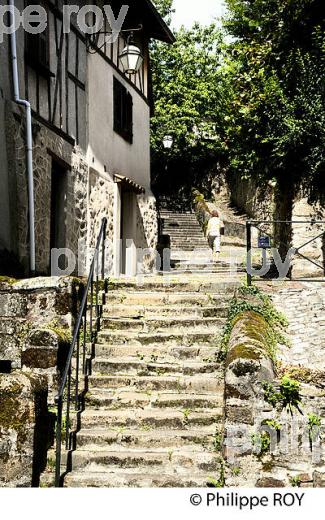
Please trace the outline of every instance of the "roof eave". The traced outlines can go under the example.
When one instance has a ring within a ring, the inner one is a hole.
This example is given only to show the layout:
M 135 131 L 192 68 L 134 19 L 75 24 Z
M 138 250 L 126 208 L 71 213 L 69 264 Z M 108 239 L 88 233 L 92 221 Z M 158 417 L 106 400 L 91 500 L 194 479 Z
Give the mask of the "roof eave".
M 148 8 L 150 13 L 155 19 L 159 28 L 159 31 L 157 27 L 150 33 L 150 37 L 167 43 L 172 44 L 177 40 L 174 35 L 170 29 L 161 16 L 156 8 L 150 0 L 144 0 L 144 2 Z

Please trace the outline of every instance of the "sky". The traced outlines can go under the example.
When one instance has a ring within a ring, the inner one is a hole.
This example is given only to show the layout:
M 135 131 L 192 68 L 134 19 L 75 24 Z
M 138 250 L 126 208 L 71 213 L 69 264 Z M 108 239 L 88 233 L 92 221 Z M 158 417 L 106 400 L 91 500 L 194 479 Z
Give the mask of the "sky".
M 198 21 L 205 26 L 213 22 L 215 17 L 220 17 L 225 12 L 224 0 L 174 0 L 174 8 L 177 10 L 173 17 L 172 26 L 177 29 L 182 25 L 188 28 L 192 26 L 194 21 Z

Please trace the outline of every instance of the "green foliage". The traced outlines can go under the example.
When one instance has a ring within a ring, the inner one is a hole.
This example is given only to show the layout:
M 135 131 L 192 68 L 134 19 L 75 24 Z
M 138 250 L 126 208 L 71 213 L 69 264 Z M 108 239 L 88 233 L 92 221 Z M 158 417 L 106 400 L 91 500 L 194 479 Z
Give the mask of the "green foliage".
M 301 413 L 300 405 L 301 401 L 300 390 L 300 384 L 297 380 L 291 379 L 286 375 L 282 378 L 278 392 L 272 384 L 267 382 L 263 383 L 264 397 L 266 401 L 270 403 L 274 407 L 279 404 L 283 409 L 287 409 L 292 415 L 294 407 Z
M 274 429 L 276 432 L 280 432 L 281 428 L 281 424 L 275 420 L 273 419 L 267 419 L 262 422 L 262 426 L 264 425 L 269 426 L 269 427 Z
M 321 15 L 323 0 L 252 0 L 248 3 L 241 0 L 227 0 L 229 14 L 224 24 L 232 38 L 225 60 L 225 80 L 228 84 L 227 108 L 225 115 L 225 145 L 228 151 L 230 171 L 245 178 L 252 177 L 261 184 L 271 180 L 276 181 L 283 191 L 282 197 L 292 196 L 301 185 L 312 201 L 324 197 L 325 191 L 324 173 L 325 169 L 325 18 Z M 290 203 L 287 209 L 290 215 Z
M 289 479 L 290 481 L 291 486 L 294 487 L 300 487 L 301 483 L 301 478 L 300 480 L 299 476 L 294 476 Z
M 151 122 L 151 140 L 153 171 L 153 185 L 165 188 L 169 184 L 174 187 L 178 179 L 178 184 L 189 187 L 194 184 L 196 178 L 201 178 L 203 172 L 211 170 L 223 152 L 222 139 L 224 96 L 221 62 L 222 33 L 214 24 L 204 27 L 196 23 L 189 29 L 182 27 L 174 33 L 177 41 L 172 45 L 154 41 L 151 45 L 151 57 L 154 113 Z M 170 7 L 173 2 L 156 2 L 160 12 L 167 15 L 166 21 L 170 24 Z M 172 148 L 168 150 L 163 149 L 163 137 L 170 134 L 174 141 Z M 188 182 L 191 175 L 192 181 Z
M 253 445 L 260 456 L 268 452 L 270 448 L 270 436 L 268 432 L 259 432 L 252 435 L 251 439 Z
M 215 451 L 218 452 L 221 450 L 222 446 L 222 434 L 218 431 L 215 433 L 213 445 Z
M 309 437 L 311 442 L 315 442 L 319 434 L 321 423 L 321 418 L 317 415 L 313 413 L 307 415 L 308 421 Z
M 291 413 L 293 407 L 299 409 L 299 404 L 301 403 L 300 388 L 300 384 L 298 381 L 291 379 L 287 376 L 284 376 L 281 381 L 280 388 L 280 393 L 282 400 L 282 404 L 284 408 L 288 408 Z
M 66 414 L 62 414 L 61 431 L 61 435 L 63 439 L 65 435 L 67 427 L 70 429 L 72 425 L 71 419 L 69 417 L 69 421 L 68 423 Z M 55 434 L 56 436 L 57 426 L 57 408 L 53 406 L 49 406 L 48 409 L 49 414 L 53 415 L 54 419 Z
M 154 0 L 153 2 L 155 5 L 160 14 L 165 20 L 168 25 L 170 25 L 171 21 L 171 16 L 175 11 L 173 8 L 173 0 Z
M 71 330 L 67 327 L 63 327 L 61 323 L 56 319 L 53 319 L 53 320 L 45 325 L 44 326 L 44 330 L 49 330 L 53 332 L 57 335 L 58 341 L 63 344 L 67 344 L 71 343 L 72 339 L 72 337 Z
M 265 401 L 266 401 L 274 407 L 275 407 L 280 400 L 280 397 L 278 392 L 277 392 L 272 384 L 267 382 L 263 382 L 264 397 Z
M 221 488 L 225 487 L 225 466 L 224 461 L 221 457 L 220 462 L 220 469 L 219 478 L 217 479 L 210 477 L 209 476 L 207 480 L 208 484 L 208 487 Z
M 279 343 L 283 344 L 288 342 L 282 333 L 282 329 L 288 325 L 288 321 L 284 315 L 276 310 L 272 303 L 272 299 L 255 286 L 242 286 L 238 291 L 236 296 L 232 299 L 228 311 L 227 321 L 225 326 L 223 332 L 219 354 L 219 360 L 225 359 L 232 330 L 238 316 L 244 312 L 252 311 L 262 316 L 269 326 L 269 330 L 265 339 L 268 349 L 269 354 L 275 362 L 277 346 Z M 249 301 L 249 297 L 255 297 L 253 302 Z

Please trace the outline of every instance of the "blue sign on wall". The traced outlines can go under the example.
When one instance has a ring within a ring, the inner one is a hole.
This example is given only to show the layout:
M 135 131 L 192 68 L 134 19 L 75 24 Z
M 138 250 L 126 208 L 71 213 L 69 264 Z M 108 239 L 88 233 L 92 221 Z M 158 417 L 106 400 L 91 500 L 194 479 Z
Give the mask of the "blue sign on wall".
M 262 236 L 258 237 L 258 248 L 262 248 L 264 249 L 271 248 L 271 240 L 269 236 Z

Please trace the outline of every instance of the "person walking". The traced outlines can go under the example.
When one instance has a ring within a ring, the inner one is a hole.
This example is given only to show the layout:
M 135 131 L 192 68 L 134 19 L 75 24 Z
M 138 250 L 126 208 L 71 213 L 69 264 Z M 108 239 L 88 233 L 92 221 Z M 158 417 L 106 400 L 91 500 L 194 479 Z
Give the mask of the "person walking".
M 220 218 L 217 210 L 213 210 L 211 214 L 211 218 L 210 218 L 208 223 L 206 235 L 208 239 L 209 245 L 212 250 L 213 260 L 218 262 L 220 253 L 220 245 L 221 229 L 223 228 L 223 224 Z

